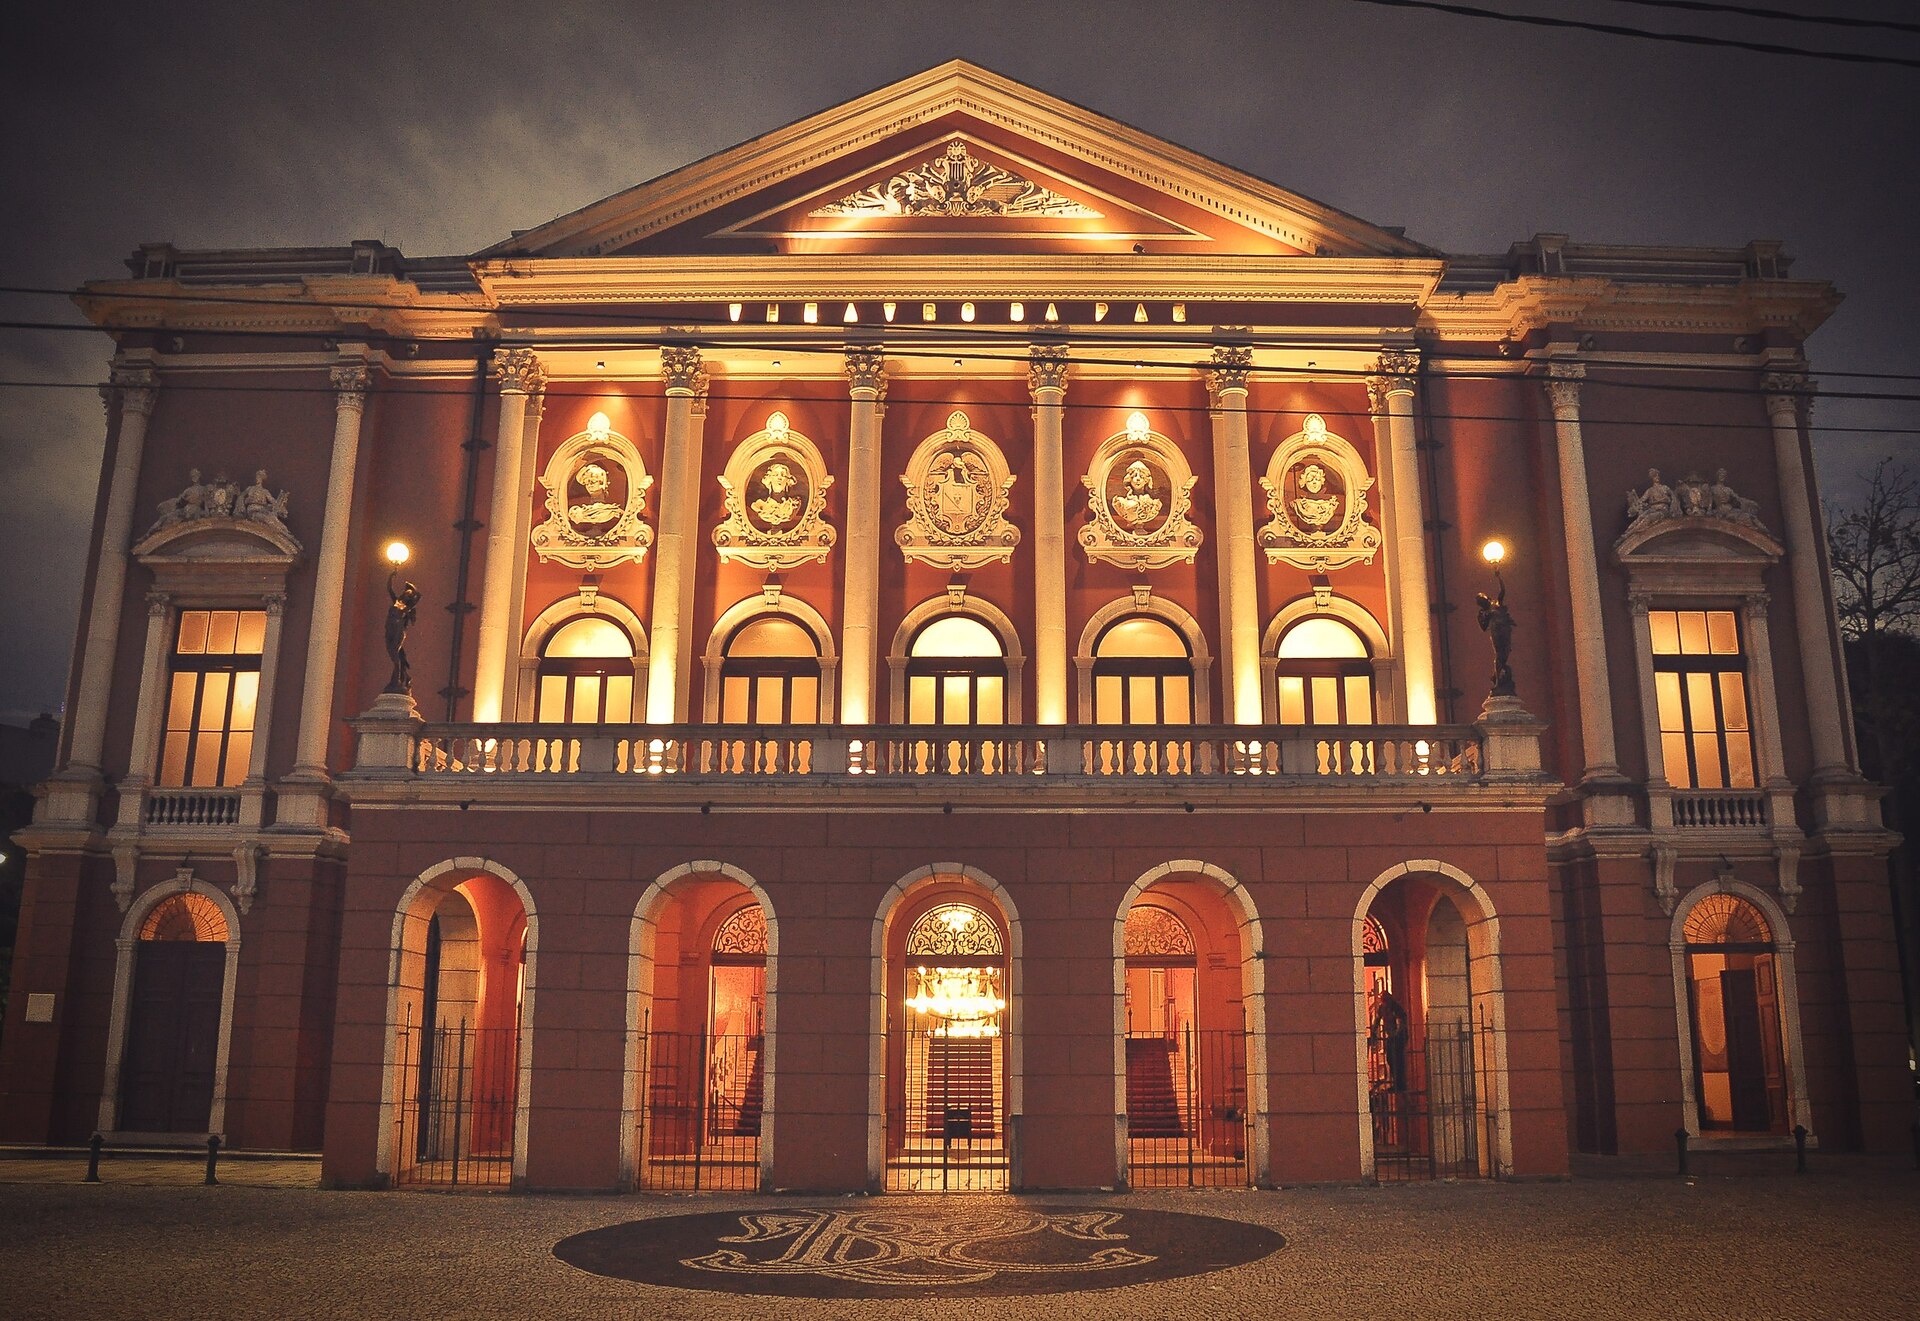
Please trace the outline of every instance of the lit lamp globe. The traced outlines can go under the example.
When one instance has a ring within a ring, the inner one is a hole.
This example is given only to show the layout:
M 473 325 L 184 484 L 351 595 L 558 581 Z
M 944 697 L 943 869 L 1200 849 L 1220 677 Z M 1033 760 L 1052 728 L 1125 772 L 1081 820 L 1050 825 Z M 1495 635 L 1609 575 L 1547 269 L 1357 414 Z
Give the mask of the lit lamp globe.
M 402 541 L 395 540 L 388 543 L 384 552 L 386 560 L 396 570 L 405 564 L 410 558 L 410 548 Z
M 1490 539 L 1484 545 L 1481 552 L 1483 559 L 1490 565 L 1498 569 L 1506 557 L 1507 549 L 1503 542 L 1497 539 Z

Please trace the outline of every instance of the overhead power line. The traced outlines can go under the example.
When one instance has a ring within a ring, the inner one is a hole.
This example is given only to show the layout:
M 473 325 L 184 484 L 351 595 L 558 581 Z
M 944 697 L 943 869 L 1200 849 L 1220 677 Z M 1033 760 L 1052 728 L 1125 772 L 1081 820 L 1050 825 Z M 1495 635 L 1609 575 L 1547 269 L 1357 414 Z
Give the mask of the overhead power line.
M 1621 37 L 1698 46 L 1739 49 L 1757 53 L 1841 62 L 1920 69 L 1920 59 L 1891 55 L 1811 49 L 1805 47 L 1688 33 L 1664 32 L 1621 25 L 1530 14 L 1520 14 L 1434 0 L 1351 0 L 1351 2 L 1386 7 L 1435 11 L 1459 16 L 1548 28 L 1579 30 Z
M 1613 0 L 1614 3 L 1631 4 L 1660 9 L 1731 15 L 1769 20 L 1857 29 L 1871 29 L 1920 34 L 1920 23 L 1826 14 L 1817 14 L 1735 4 L 1713 3 L 1708 0 Z

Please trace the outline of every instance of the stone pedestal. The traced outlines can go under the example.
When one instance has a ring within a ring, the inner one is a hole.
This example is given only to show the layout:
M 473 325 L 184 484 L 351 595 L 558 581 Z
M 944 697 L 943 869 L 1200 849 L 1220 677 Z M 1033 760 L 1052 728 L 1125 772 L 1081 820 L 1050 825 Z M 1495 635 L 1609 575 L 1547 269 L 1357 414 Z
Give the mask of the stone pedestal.
M 1483 773 L 1488 780 L 1512 780 L 1537 779 L 1544 775 L 1539 741 L 1546 724 L 1539 720 L 1515 696 L 1488 696 L 1475 724 L 1483 739 Z
M 350 722 L 357 736 L 357 750 L 354 773 L 358 777 L 388 772 L 404 775 L 409 770 L 414 737 L 423 721 L 409 693 L 382 692 L 369 710 Z

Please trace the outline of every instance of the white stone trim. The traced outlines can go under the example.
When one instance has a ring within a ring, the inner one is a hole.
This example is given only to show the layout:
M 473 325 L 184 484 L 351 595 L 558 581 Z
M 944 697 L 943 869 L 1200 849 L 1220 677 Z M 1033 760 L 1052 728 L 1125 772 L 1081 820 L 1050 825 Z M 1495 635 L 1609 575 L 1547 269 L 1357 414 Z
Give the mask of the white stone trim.
M 574 619 L 604 616 L 617 623 L 627 631 L 634 644 L 634 707 L 639 710 L 644 704 L 650 659 L 649 640 L 643 623 L 637 613 L 615 597 L 597 595 L 592 609 L 585 608 L 578 594 L 557 599 L 542 610 L 525 632 L 519 649 L 516 679 L 517 719 L 530 722 L 535 718 L 538 696 L 537 671 L 546 645 L 554 632 Z
M 1192 671 L 1195 724 L 1211 724 L 1211 684 L 1214 659 L 1208 650 L 1205 635 L 1197 619 L 1178 602 L 1148 593 L 1143 597 L 1131 596 L 1113 601 L 1095 611 L 1082 631 L 1074 659 L 1077 681 L 1077 709 L 1081 724 L 1094 724 L 1093 668 L 1096 657 L 1093 650 L 1100 636 L 1112 624 L 1131 615 L 1153 616 L 1171 625 L 1187 640 Z
M 639 1186 L 640 1137 L 639 1128 L 646 1079 L 639 1076 L 642 1012 L 650 1005 L 653 991 L 655 914 L 670 899 L 670 891 L 679 881 L 692 876 L 723 876 L 741 886 L 761 908 L 768 929 L 765 974 L 766 1015 L 764 1024 L 762 1126 L 759 1144 L 760 1188 L 771 1191 L 778 1111 L 776 1107 L 779 925 L 776 911 L 766 891 L 750 874 L 731 864 L 711 859 L 684 863 L 661 874 L 649 886 L 636 905 L 631 921 L 619 1157 L 620 1187 L 630 1190 Z
M 1271 1184 L 1269 1085 L 1267 1054 L 1267 1016 L 1263 927 L 1252 893 L 1229 872 L 1204 861 L 1182 859 L 1163 863 L 1142 874 L 1125 892 L 1116 911 L 1113 930 L 1114 1022 L 1114 1101 L 1117 1178 L 1121 1187 L 1128 1186 L 1129 1148 L 1126 1134 L 1125 981 L 1126 970 L 1125 925 L 1129 911 L 1158 881 L 1178 877 L 1201 877 L 1213 883 L 1239 917 L 1242 993 L 1247 1039 L 1248 1104 L 1253 1120 L 1253 1174 L 1256 1187 Z
M 1786 914 L 1764 890 L 1723 874 L 1689 891 L 1674 908 L 1668 936 L 1674 983 L 1683 1123 L 1691 1139 L 1701 1137 L 1701 1128 L 1693 1065 L 1694 1055 L 1684 923 L 1693 908 L 1709 895 L 1725 893 L 1754 904 L 1768 923 L 1776 962 L 1776 979 L 1780 988 L 1782 1047 L 1786 1060 L 1789 1096 L 1788 1128 L 1803 1124 L 1812 1136 L 1813 1124 L 1805 1071 L 1794 942 Z
M 475 855 L 447 859 L 422 871 L 406 888 L 395 908 L 389 945 L 388 995 L 383 1048 L 383 1080 L 376 1154 L 376 1173 L 390 1180 L 395 1173 L 392 1143 L 398 1092 L 402 1082 L 396 1057 L 404 933 L 405 923 L 420 894 L 450 873 L 490 875 L 511 885 L 522 904 L 527 926 L 518 1040 L 518 1072 L 513 1140 L 512 1177 L 517 1184 L 525 1179 L 528 1128 L 530 1116 L 539 934 L 537 911 L 530 891 L 518 875 L 502 863 Z
M 1023 934 L 1018 909 L 1004 886 L 982 870 L 965 864 L 947 862 L 918 867 L 896 880 L 881 898 L 872 925 L 870 967 L 871 971 L 867 1172 L 870 1191 L 884 1188 L 885 1168 L 887 1006 L 886 1001 L 886 936 L 891 917 L 901 903 L 916 892 L 941 882 L 966 881 L 980 887 L 999 907 L 1008 927 L 1008 997 L 1006 1047 L 1006 1082 L 1011 1190 L 1020 1187 L 1021 1154 L 1018 1147 L 1024 1104 L 1022 968 Z
M 716 622 L 703 653 L 703 720 L 709 724 L 718 723 L 721 706 L 721 674 L 727 639 L 741 625 L 763 615 L 787 616 L 805 628 L 814 638 L 820 666 L 819 723 L 833 723 L 835 719 L 840 659 L 836 652 L 832 630 L 824 616 L 809 603 L 783 591 L 770 601 L 764 594 L 743 598 L 726 609 Z
M 1001 637 L 1007 671 L 1005 724 L 1021 724 L 1023 717 L 1023 688 L 1025 660 L 1016 625 L 1006 613 L 991 602 L 967 592 L 958 596 L 944 595 L 930 598 L 909 610 L 894 634 L 888 658 L 890 674 L 889 718 L 893 724 L 906 723 L 906 699 L 905 672 L 910 657 L 908 649 L 914 636 L 925 624 L 945 615 L 968 615 L 983 622 Z
M 1480 915 L 1479 922 L 1467 918 L 1470 1001 L 1476 990 L 1474 964 L 1485 963 L 1485 991 L 1493 1027 L 1495 1105 L 1491 1106 L 1497 1129 L 1497 1148 L 1492 1154 L 1492 1172 L 1496 1177 L 1512 1172 L 1513 1148 L 1509 1062 L 1499 919 L 1487 891 L 1464 871 L 1438 859 L 1415 859 L 1393 865 L 1376 877 L 1359 897 L 1351 927 L 1357 1108 L 1362 1177 L 1375 1178 L 1372 1120 L 1368 1092 L 1368 1030 L 1363 941 L 1366 920 L 1375 899 L 1394 879 L 1413 874 L 1446 877 L 1471 897 Z M 1484 927 L 1484 950 L 1475 951 L 1475 930 Z
M 227 926 L 221 1005 L 208 1133 L 226 1138 L 224 1127 L 237 973 L 241 944 L 239 915 L 228 896 L 215 886 L 189 873 L 155 884 L 134 900 L 128 909 L 116 942 L 116 962 L 102 1087 L 96 1128 L 105 1134 L 117 1130 L 120 1110 L 120 1087 L 131 1008 L 131 993 L 140 927 L 150 913 L 165 900 L 178 894 L 195 893 L 211 899 L 220 909 Z

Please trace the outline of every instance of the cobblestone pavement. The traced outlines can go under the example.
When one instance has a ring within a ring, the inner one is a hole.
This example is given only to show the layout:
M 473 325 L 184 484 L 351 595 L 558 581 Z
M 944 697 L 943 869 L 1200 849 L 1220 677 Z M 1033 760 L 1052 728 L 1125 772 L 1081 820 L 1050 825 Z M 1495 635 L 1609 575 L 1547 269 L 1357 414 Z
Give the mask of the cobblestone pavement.
M 1174 1317 L 1820 1317 L 1920 1317 L 1920 1173 L 1889 1161 L 1823 1156 L 1805 1178 L 1765 1168 L 1695 1177 L 1585 1178 L 1563 1183 L 1045 1197 L 1050 1205 L 1174 1210 L 1243 1220 L 1279 1231 L 1288 1246 L 1245 1266 L 1189 1278 L 1043 1297 L 901 1302 L 759 1297 L 667 1289 L 588 1274 L 556 1259 L 553 1244 L 583 1230 L 651 1217 L 832 1203 L 834 1199 L 465 1195 L 323 1192 L 296 1188 L 41 1184 L 0 1185 L 0 1315 L 11 1317 L 421 1316 L 878 1317 Z

